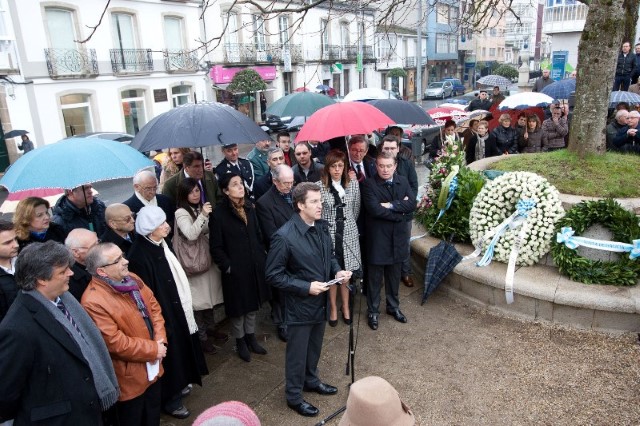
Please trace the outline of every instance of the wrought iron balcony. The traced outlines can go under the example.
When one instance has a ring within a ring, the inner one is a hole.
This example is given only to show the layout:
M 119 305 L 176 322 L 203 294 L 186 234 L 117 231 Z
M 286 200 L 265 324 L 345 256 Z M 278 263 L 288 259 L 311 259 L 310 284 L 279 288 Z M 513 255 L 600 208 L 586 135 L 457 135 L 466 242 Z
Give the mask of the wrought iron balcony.
M 167 49 L 163 51 L 165 67 L 166 71 L 170 73 L 177 72 L 194 72 L 198 70 L 198 58 L 194 51 L 188 50 L 171 50 Z
M 224 43 L 224 63 L 250 64 L 269 63 L 284 63 L 285 52 L 288 50 L 290 55 L 292 64 L 302 61 L 302 50 L 300 45 L 296 44 L 283 45 L 279 44 L 265 44 L 243 43 Z
M 151 49 L 110 49 L 110 54 L 112 67 L 114 74 L 145 73 L 149 73 L 154 70 L 153 64 L 152 53 Z
M 321 48 L 321 60 L 326 61 L 332 62 L 342 60 L 342 46 L 336 45 L 322 45 Z
M 405 68 L 412 68 L 416 67 L 416 57 L 414 56 L 409 56 L 405 58 L 405 65 L 404 63 Z
M 95 49 L 74 49 L 52 48 L 46 48 L 44 50 L 48 71 L 51 78 L 78 78 L 96 76 L 99 72 Z

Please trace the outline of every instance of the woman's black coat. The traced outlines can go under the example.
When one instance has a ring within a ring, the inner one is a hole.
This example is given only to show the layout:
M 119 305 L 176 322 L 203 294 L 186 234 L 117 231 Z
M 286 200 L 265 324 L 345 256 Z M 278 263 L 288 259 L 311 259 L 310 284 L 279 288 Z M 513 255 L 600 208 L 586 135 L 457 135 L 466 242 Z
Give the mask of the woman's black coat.
M 244 207 L 247 219 L 246 225 L 231 205 L 228 198 L 224 197 L 222 201 L 216 208 L 210 217 L 210 246 L 212 258 L 221 271 L 225 311 L 228 317 L 239 317 L 259 309 L 262 303 L 270 299 L 270 290 L 265 281 L 265 265 L 266 255 L 259 228 L 255 207 L 248 200 Z
M 205 359 L 196 334 L 190 335 L 186 318 L 180 300 L 175 282 L 163 248 L 154 244 L 144 237 L 138 234 L 127 256 L 129 263 L 129 270 L 138 275 L 153 292 L 161 307 L 168 341 L 167 355 L 162 361 L 165 371 L 162 381 L 162 397 L 163 403 L 174 396 L 189 384 L 201 384 L 201 375 L 208 374 Z

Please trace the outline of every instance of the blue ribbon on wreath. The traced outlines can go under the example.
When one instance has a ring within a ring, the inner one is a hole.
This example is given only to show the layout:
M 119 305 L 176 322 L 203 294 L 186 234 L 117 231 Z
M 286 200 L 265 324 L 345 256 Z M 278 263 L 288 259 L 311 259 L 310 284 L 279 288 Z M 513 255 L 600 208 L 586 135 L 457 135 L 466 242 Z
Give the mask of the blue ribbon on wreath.
M 518 200 L 516 207 L 516 212 L 511 216 L 504 220 L 496 229 L 496 231 L 484 255 L 476 264 L 478 266 L 485 266 L 491 263 L 494 254 L 495 246 L 504 233 L 508 228 L 512 229 L 522 224 L 528 216 L 530 210 L 534 208 L 536 204 L 535 200 L 529 199 Z
M 629 258 L 633 260 L 640 257 L 640 239 L 636 240 L 633 240 L 632 244 L 618 242 L 599 240 L 584 237 L 574 236 L 575 232 L 571 227 L 563 227 L 556 237 L 557 242 L 564 245 L 573 250 L 574 250 L 581 246 L 614 252 L 629 252 Z
M 434 225 L 443 215 L 450 207 L 453 200 L 455 196 L 456 191 L 458 187 L 458 176 L 454 176 L 451 181 L 448 190 L 448 194 L 446 204 L 444 208 L 440 210 L 439 214 L 436 219 Z

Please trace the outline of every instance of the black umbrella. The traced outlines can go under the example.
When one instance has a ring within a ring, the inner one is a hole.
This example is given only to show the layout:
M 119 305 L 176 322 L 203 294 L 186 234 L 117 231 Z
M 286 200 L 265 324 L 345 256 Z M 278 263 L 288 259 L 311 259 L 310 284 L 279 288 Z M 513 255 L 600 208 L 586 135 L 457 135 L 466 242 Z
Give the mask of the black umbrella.
M 24 130 L 12 130 L 10 131 L 5 133 L 4 136 L 6 138 L 13 138 L 19 136 L 25 135 L 25 134 L 29 133 L 28 131 Z
M 186 104 L 159 115 L 146 124 L 138 133 L 129 146 L 143 152 L 154 150 L 159 150 L 172 147 L 179 148 L 183 147 L 194 148 L 216 145 L 239 144 L 253 144 L 259 141 L 270 139 L 269 135 L 265 132 L 251 119 L 242 113 L 227 105 L 220 103 L 215 102 L 211 103 Z
M 374 99 L 365 101 L 381 111 L 394 121 L 401 124 L 426 125 L 435 125 L 436 123 L 426 111 L 417 105 L 406 101 L 395 99 Z
M 429 296 L 435 291 L 441 282 L 455 267 L 463 258 L 457 251 L 453 245 L 442 240 L 438 245 L 430 249 L 427 264 L 425 272 L 423 298 L 421 304 L 424 304 Z

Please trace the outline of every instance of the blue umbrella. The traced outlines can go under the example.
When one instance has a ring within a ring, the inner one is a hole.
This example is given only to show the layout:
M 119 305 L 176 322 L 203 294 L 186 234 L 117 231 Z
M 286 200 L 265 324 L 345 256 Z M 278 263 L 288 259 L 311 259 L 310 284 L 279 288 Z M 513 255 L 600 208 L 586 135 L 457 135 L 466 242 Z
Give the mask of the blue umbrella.
M 206 102 L 195 104 L 186 104 L 170 110 L 155 117 L 142 128 L 131 142 L 130 146 L 142 152 L 154 150 L 159 150 L 172 147 L 179 148 L 183 147 L 194 148 L 216 145 L 241 144 L 253 144 L 259 141 L 270 139 L 268 134 L 263 131 L 252 119 L 228 105 L 216 102 Z
M 568 99 L 571 93 L 576 91 L 576 79 L 574 78 L 562 79 L 564 80 L 557 81 L 545 87 L 540 91 L 554 99 Z
M 41 147 L 27 153 L 17 160 L 8 170 L 0 181 L 0 185 L 4 187 L 10 192 L 47 188 L 65 188 L 69 189 L 95 182 L 131 177 L 140 170 L 155 165 L 152 161 L 136 150 L 122 143 L 104 139 L 90 137 L 88 138 L 71 138 Z
M 322 84 L 321 84 L 317 86 L 316 85 L 316 89 L 322 91 L 328 91 L 332 88 L 330 86 Z
M 290 94 L 277 100 L 266 109 L 266 114 L 281 117 L 286 117 L 299 116 L 306 117 L 310 116 L 318 110 L 324 107 L 335 103 L 334 100 L 324 95 L 308 92 L 299 92 Z
M 610 95 L 610 108 L 615 108 L 616 105 L 621 102 L 625 102 L 631 105 L 640 105 L 640 95 L 636 94 L 632 92 L 624 91 L 612 91 Z

